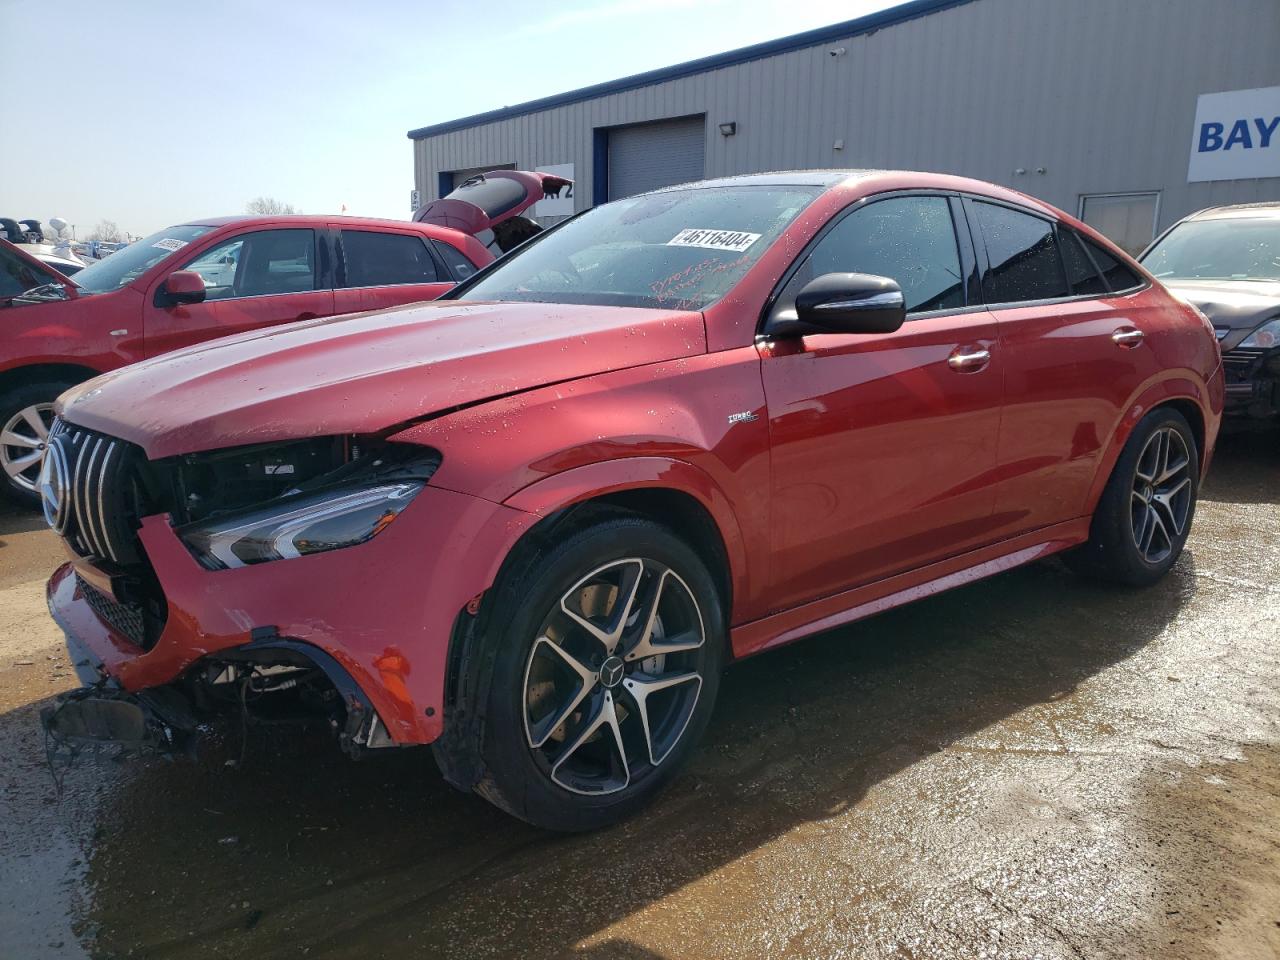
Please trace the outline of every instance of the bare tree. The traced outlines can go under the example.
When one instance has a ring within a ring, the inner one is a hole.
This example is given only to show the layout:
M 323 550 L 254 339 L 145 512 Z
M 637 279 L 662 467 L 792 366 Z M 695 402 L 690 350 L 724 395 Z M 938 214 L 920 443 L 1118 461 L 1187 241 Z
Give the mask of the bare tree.
M 286 215 L 301 214 L 300 210 L 292 205 L 272 197 L 260 196 L 246 203 L 246 212 L 253 215 Z
M 125 232 L 113 221 L 104 219 L 98 222 L 95 228 L 89 233 L 85 239 L 107 242 L 120 242 L 126 239 Z

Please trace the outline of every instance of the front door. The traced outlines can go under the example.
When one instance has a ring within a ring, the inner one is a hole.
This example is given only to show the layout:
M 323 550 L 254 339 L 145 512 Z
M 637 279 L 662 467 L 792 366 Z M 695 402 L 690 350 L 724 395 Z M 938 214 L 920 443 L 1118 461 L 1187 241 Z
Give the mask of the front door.
M 346 313 L 379 309 L 408 303 L 433 300 L 452 287 L 453 283 L 437 263 L 424 236 L 419 233 L 365 230 L 342 227 L 339 233 L 341 250 L 335 296 L 335 313 Z
M 194 270 L 206 280 L 206 299 L 199 304 L 167 305 L 157 295 L 161 280 L 147 294 L 144 322 L 145 352 L 150 357 L 189 345 L 258 328 L 333 314 L 334 300 L 314 230 L 291 228 L 259 230 L 231 236 L 200 252 L 175 269 Z
M 774 310 L 787 309 L 801 285 L 829 272 L 858 272 L 890 277 L 901 284 L 909 316 L 898 332 L 880 335 L 819 334 L 761 343 L 762 371 L 770 421 L 772 475 L 773 609 L 784 609 L 991 543 L 992 482 L 1003 393 L 1003 373 L 994 319 L 974 302 L 971 246 L 958 202 L 946 196 L 895 196 L 858 205 L 821 237 L 779 296 Z

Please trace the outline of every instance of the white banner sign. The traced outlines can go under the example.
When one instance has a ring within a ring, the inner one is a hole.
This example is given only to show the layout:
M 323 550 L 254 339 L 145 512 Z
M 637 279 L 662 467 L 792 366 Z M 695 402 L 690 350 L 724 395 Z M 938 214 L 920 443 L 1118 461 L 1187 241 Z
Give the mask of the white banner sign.
M 1188 175 L 1188 182 L 1280 177 L 1280 86 L 1207 94 L 1198 96 Z

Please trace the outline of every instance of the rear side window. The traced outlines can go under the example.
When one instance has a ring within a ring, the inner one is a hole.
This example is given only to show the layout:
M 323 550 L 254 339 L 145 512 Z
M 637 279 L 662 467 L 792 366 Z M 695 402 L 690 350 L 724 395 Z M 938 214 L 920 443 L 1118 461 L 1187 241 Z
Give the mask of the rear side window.
M 1081 238 L 1088 248 L 1094 260 L 1106 279 L 1112 291 L 1127 291 L 1142 285 L 1143 281 L 1141 277 L 1101 246 L 1089 240 Z
M 342 242 L 346 265 L 346 287 L 362 287 L 430 283 L 440 281 L 435 262 L 422 238 L 404 234 L 342 230 Z
M 462 280 L 471 276 L 477 271 L 477 267 L 464 255 L 459 250 L 448 243 L 432 239 L 436 251 L 452 273 L 455 279 Z
M 978 201 L 973 202 L 986 245 L 988 265 L 982 279 L 983 297 L 988 304 L 1005 304 L 1067 297 L 1069 293 L 1052 226 L 1048 220 L 1005 207 Z
M 964 292 L 956 238 L 948 201 L 942 197 L 899 197 L 872 202 L 846 216 L 821 239 L 789 283 L 784 297 L 792 298 L 811 279 L 831 272 L 854 272 L 887 277 L 896 281 L 902 289 L 908 312 L 921 312 L 964 307 Z
M 1059 240 L 1072 294 L 1076 296 L 1092 295 L 1097 296 L 1107 292 L 1108 288 L 1085 251 L 1078 236 L 1068 228 L 1059 227 Z

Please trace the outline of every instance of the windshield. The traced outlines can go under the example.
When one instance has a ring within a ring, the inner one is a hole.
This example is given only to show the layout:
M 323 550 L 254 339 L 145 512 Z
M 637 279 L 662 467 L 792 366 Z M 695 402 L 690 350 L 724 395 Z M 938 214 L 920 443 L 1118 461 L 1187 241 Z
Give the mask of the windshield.
M 87 293 L 104 293 L 117 289 L 130 283 L 157 263 L 197 238 L 213 230 L 210 226 L 185 225 L 171 227 L 128 245 L 104 259 L 86 267 L 75 275 L 74 283 Z
M 734 186 L 671 190 L 609 203 L 585 213 L 502 260 L 476 282 L 458 294 L 468 300 L 527 301 L 701 310 L 725 294 L 820 191 L 817 187 Z
M 1193 220 L 1176 227 L 1142 258 L 1142 264 L 1158 278 L 1167 279 L 1280 280 L 1280 219 L 1240 219 Z
M 54 276 L 19 255 L 12 247 L 0 246 L 0 301 L 16 297 L 29 290 L 55 281 Z

